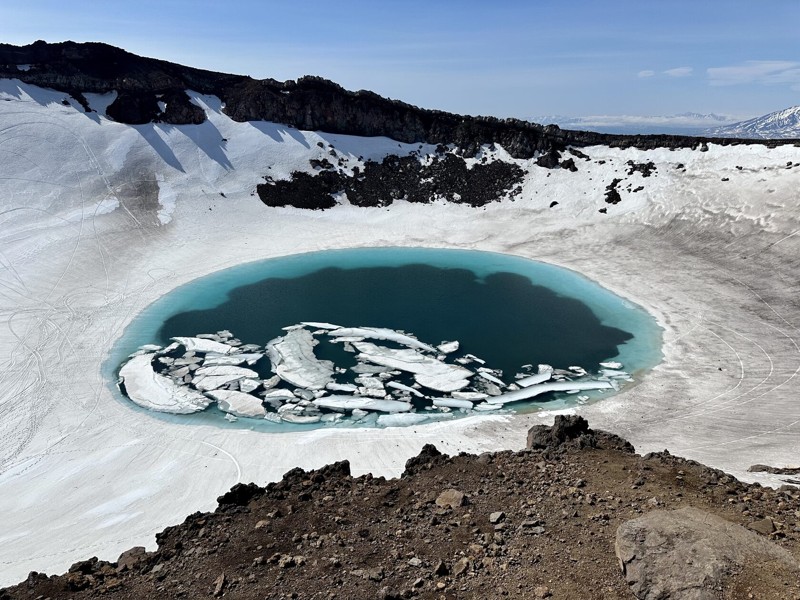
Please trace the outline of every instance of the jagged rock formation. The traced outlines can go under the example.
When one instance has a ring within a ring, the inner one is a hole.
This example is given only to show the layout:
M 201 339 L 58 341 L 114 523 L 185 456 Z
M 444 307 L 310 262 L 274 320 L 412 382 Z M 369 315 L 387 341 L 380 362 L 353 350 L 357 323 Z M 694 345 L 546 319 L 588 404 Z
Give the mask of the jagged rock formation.
M 367 160 L 363 170 L 358 169 L 353 176 L 337 171 L 330 165 L 322 165 L 323 170 L 313 175 L 303 172 L 293 172 L 291 180 L 271 181 L 257 185 L 257 192 L 262 201 L 269 206 L 294 206 L 300 208 L 324 209 L 333 207 L 336 203 L 333 195 L 345 192 L 350 203 L 362 207 L 386 206 L 396 200 L 403 199 L 410 202 L 425 203 L 441 198 L 452 202 L 478 206 L 518 193 L 525 171 L 517 165 L 502 161 L 495 161 L 468 167 L 464 158 L 451 153 L 432 155 L 430 164 L 424 164 L 414 156 L 389 155 L 380 162 Z
M 217 73 L 138 56 L 106 44 L 65 42 L 53 44 L 38 41 L 28 46 L 0 45 L 0 78 L 16 78 L 28 83 L 65 92 L 89 108 L 83 93 L 117 92 L 117 97 L 108 108 L 108 115 L 118 121 L 133 124 L 156 121 L 173 124 L 199 123 L 205 119 L 202 111 L 188 100 L 185 89 L 218 96 L 224 103 L 226 113 L 236 121 L 261 120 L 277 122 L 303 129 L 364 136 L 386 136 L 399 141 L 454 144 L 472 156 L 483 144 L 497 142 L 515 158 L 529 158 L 539 153 L 545 155 L 572 146 L 604 144 L 612 146 L 645 148 L 666 147 L 696 147 L 704 142 L 701 138 L 666 135 L 627 136 L 563 130 L 554 125 L 544 126 L 519 120 L 464 116 L 420 108 L 366 91 L 353 92 L 319 77 L 303 77 L 296 81 L 256 80 L 245 76 Z M 754 143 L 748 140 L 708 138 L 704 141 L 721 144 Z M 767 140 L 759 143 L 774 145 L 779 143 Z
M 75 563 L 65 575 L 52 576 L 32 572 L 24 583 L 0 591 L 0 600 L 51 597 L 128 599 L 148 597 L 315 598 L 537 598 L 601 600 L 631 598 L 631 590 L 641 598 L 704 598 L 800 599 L 796 565 L 800 544 L 800 491 L 790 486 L 777 490 L 742 484 L 724 473 L 664 452 L 639 457 L 622 438 L 590 428 L 582 417 L 557 417 L 553 427 L 532 427 L 527 450 L 448 457 L 429 445 L 408 462 L 400 480 L 352 476 L 346 460 L 309 472 L 293 468 L 282 479 L 263 488 L 254 484 L 238 485 L 219 498 L 215 513 L 195 513 L 157 535 L 158 549 L 150 552 L 140 547 L 125 551 L 115 563 L 93 558 Z M 684 550 L 693 543 L 666 531 L 693 531 L 696 566 L 688 565 Z M 674 545 L 653 544 L 651 538 L 663 531 Z M 657 595 L 663 583 L 679 587 L 671 596 Z M 713 553 L 713 568 L 704 569 L 701 559 Z M 694 573 L 697 585 L 680 587 Z M 624 566 L 624 573 L 613 550 L 615 542 Z

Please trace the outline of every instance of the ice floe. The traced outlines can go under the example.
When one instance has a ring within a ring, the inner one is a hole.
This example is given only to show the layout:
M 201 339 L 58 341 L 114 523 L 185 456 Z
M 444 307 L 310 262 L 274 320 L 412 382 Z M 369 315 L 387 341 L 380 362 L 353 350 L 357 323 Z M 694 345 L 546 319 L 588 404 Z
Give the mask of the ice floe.
M 459 390 L 469 385 L 469 378 L 474 374 L 467 369 L 459 366 L 445 363 L 433 357 L 422 354 L 411 349 L 395 349 L 378 346 L 369 342 L 358 342 L 353 344 L 360 353 L 359 358 L 365 361 L 403 371 L 413 373 L 416 380 L 422 386 L 441 392 L 449 392 Z
M 400 391 L 404 391 L 409 393 L 419 398 L 423 398 L 424 396 L 420 391 L 410 386 L 405 385 L 401 383 L 393 381 L 388 381 L 386 386 Z
M 221 354 L 228 354 L 236 350 L 235 348 L 227 344 L 218 341 L 195 337 L 173 337 L 171 339 L 185 347 L 188 352 L 214 353 Z
M 334 337 L 345 337 L 353 341 L 360 339 L 372 339 L 392 341 L 410 348 L 419 349 L 431 352 L 436 352 L 436 348 L 427 344 L 423 343 L 411 336 L 389 329 L 383 328 L 361 327 L 355 328 L 341 328 L 330 331 L 330 335 Z
M 412 407 L 410 403 L 394 400 L 389 400 L 369 398 L 353 396 L 329 396 L 312 401 L 316 407 L 345 411 L 357 409 L 366 410 L 371 410 L 385 412 L 406 412 L 410 411 Z
M 434 406 L 438 407 L 459 408 L 470 410 L 473 408 L 473 403 L 469 400 L 463 400 L 451 398 L 433 398 L 432 401 Z
M 375 423 L 382 427 L 404 427 L 422 424 L 429 422 L 448 419 L 453 417 L 452 413 L 398 413 L 398 414 L 379 415 Z
M 238 417 L 263 418 L 266 413 L 266 410 L 258 398 L 247 393 L 227 390 L 218 390 L 207 393 L 210 397 L 217 401 L 218 406 L 221 410 Z
M 449 354 L 454 352 L 458 350 L 460 346 L 459 341 L 452 341 L 450 342 L 444 342 L 437 346 L 437 348 L 441 353 L 445 354 Z
M 548 381 L 552 376 L 552 371 L 545 371 L 537 374 L 521 378 L 515 381 L 516 384 L 521 387 L 527 387 Z
M 332 377 L 334 369 L 331 361 L 322 361 L 316 358 L 313 349 L 317 342 L 309 331 L 303 328 L 296 328 L 288 331 L 286 335 L 272 340 L 267 344 L 267 352 L 272 363 L 274 372 L 283 380 L 298 387 L 317 390 L 322 389 L 329 383 L 333 381 Z
M 152 360 L 155 355 L 151 353 L 133 357 L 120 370 L 120 380 L 124 386 L 126 395 L 134 402 L 141 407 L 157 411 L 176 414 L 187 414 L 200 411 L 208 407 L 211 402 L 209 398 L 197 391 L 185 386 L 179 385 L 170 378 L 156 373 L 152 365 Z
M 520 390 L 508 392 L 495 397 L 489 398 L 486 402 L 490 404 L 504 404 L 528 399 L 547 392 L 559 391 L 570 392 L 574 390 L 580 391 L 585 390 L 612 389 L 613 385 L 609 382 L 605 381 L 590 380 L 592 381 L 581 381 L 559 382 L 543 383 L 527 387 Z

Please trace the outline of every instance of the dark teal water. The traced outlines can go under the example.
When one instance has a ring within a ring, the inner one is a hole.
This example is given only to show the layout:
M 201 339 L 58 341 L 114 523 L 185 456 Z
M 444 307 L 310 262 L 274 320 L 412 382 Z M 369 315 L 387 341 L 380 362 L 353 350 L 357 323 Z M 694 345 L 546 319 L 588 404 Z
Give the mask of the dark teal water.
M 166 346 L 172 336 L 188 336 L 228 329 L 244 342 L 262 345 L 284 333 L 280 328 L 304 321 L 323 321 L 346 326 L 371 326 L 405 330 L 416 335 L 420 340 L 435 344 L 445 340 L 460 340 L 462 352 L 473 353 L 511 377 L 524 364 L 547 363 L 562 368 L 577 364 L 591 370 L 608 357 L 617 355 L 619 346 L 632 338 L 633 334 L 620 328 L 604 325 L 584 302 L 563 296 L 516 273 L 500 272 L 481 277 L 467 269 L 435 267 L 419 263 L 392 267 L 326 268 L 295 278 L 272 277 L 231 290 L 223 303 L 213 308 L 183 311 L 167 319 L 158 334 L 158 341 Z M 353 360 L 351 354 L 334 352 L 342 345 L 320 344 L 317 351 L 318 357 Z
M 131 323 L 113 350 L 106 367 L 111 379 L 126 356 L 144 343 L 167 343 L 170 337 L 193 335 L 227 329 L 246 343 L 262 345 L 284 333 L 281 328 L 304 321 L 325 321 L 344 326 L 372 326 L 403 330 L 430 344 L 456 339 L 462 343 L 459 354 L 471 353 L 485 360 L 489 367 L 501 369 L 509 383 L 524 364 L 548 363 L 559 369 L 578 364 L 593 373 L 601 361 L 618 360 L 633 375 L 656 365 L 661 359 L 661 329 L 647 312 L 572 271 L 513 256 L 485 252 L 418 248 L 368 248 L 311 253 L 255 262 L 218 272 L 181 286 L 152 304 Z M 341 366 L 353 365 L 353 357 L 334 344 L 320 344 L 317 348 L 318 357 L 331 359 Z M 214 422 L 228 426 L 216 411 Z M 559 402 L 569 404 L 570 399 L 561 394 Z

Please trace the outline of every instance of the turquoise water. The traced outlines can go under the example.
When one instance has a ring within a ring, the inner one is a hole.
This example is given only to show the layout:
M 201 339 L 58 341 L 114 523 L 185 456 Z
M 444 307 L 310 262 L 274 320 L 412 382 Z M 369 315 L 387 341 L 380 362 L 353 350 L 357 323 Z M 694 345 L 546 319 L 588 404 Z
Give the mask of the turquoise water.
M 132 322 L 115 345 L 106 366 L 107 375 L 115 381 L 119 364 L 142 344 L 167 342 L 170 336 L 204 334 L 227 328 L 244 342 L 262 345 L 282 333 L 281 328 L 303 320 L 332 322 L 344 326 L 373 326 L 404 330 L 431 344 L 456 339 L 462 343 L 459 353 L 471 353 L 486 360 L 489 367 L 502 369 L 508 383 L 523 364 L 547 363 L 561 369 L 575 364 L 595 372 L 600 361 L 617 360 L 635 377 L 661 361 L 661 329 L 648 313 L 573 271 L 509 255 L 475 251 L 416 248 L 366 248 L 309 253 L 249 263 L 218 272 L 181 286 L 150 305 Z M 297 429 L 298 425 L 277 425 L 245 418 L 232 425 L 221 419 L 222 413 L 212 407 L 203 413 L 179 417 L 147 413 L 176 422 L 211 422 L 223 426 L 242 426 L 276 430 Z M 564 394 L 546 399 L 548 407 L 569 405 L 573 400 Z M 349 358 L 318 346 L 318 356 L 341 362 Z M 542 401 L 527 404 L 527 410 L 543 405 Z

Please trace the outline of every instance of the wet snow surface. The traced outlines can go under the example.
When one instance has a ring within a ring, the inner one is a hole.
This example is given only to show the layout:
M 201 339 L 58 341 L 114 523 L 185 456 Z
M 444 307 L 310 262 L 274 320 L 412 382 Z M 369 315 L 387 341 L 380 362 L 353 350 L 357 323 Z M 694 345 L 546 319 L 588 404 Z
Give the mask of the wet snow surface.
M 457 414 L 490 411 L 553 392 L 577 393 L 585 390 L 606 391 L 619 389 L 619 381 L 632 381 L 619 363 L 603 363 L 599 367 L 613 364 L 617 369 L 599 368 L 598 377 L 589 376 L 584 368 L 575 365 L 563 370 L 544 364 L 523 366 L 511 381 L 501 371 L 487 367 L 485 361 L 469 353 L 458 353 L 459 341 L 444 341 L 432 346 L 405 332 L 376 327 L 341 327 L 330 323 L 304 322 L 285 327 L 286 334 L 268 341 L 264 349 L 252 344 L 244 345 L 228 330 L 188 337 L 174 337 L 166 348 L 148 344 L 129 357 L 119 371 L 120 390 L 132 401 L 145 409 L 172 414 L 187 414 L 202 411 L 214 404 L 228 422 L 243 418 L 265 419 L 273 423 L 314 425 L 408 426 L 450 418 Z M 313 349 L 320 343 L 341 344 L 356 357 L 356 365 L 346 368 L 317 358 Z M 274 375 L 264 379 L 256 369 L 267 366 Z M 579 396 L 579 404 L 590 397 Z

